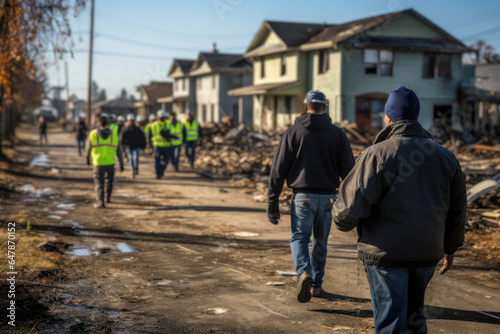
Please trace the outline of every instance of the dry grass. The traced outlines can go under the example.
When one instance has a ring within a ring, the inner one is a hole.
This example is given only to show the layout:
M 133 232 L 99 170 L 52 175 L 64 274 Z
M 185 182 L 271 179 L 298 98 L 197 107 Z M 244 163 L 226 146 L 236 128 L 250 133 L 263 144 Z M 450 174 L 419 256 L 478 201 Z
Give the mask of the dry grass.
M 47 240 L 47 238 L 32 232 L 29 232 L 24 229 L 17 227 L 15 232 L 16 237 L 15 241 L 16 245 L 15 251 L 15 267 L 17 272 L 29 270 L 44 270 L 56 268 L 58 264 L 62 261 L 61 254 L 54 252 L 47 252 L 39 250 L 37 246 L 40 243 Z M 10 271 L 8 265 L 7 253 L 8 235 L 5 225 L 0 231 L 0 248 L 3 255 L 0 261 L 0 272 L 6 272 Z

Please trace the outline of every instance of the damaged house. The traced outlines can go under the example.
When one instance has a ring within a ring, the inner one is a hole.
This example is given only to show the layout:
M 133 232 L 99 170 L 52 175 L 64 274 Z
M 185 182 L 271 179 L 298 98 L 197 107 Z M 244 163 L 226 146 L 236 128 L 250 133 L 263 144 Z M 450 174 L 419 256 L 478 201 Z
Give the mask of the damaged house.
M 348 120 L 357 124 L 360 129 L 383 126 L 383 110 L 388 93 L 402 84 L 414 90 L 419 96 L 421 103 L 421 123 L 428 129 L 433 123 L 434 117 L 451 108 L 458 98 L 457 93 L 462 75 L 461 54 L 470 51 L 463 43 L 414 10 L 410 9 L 402 11 L 371 17 L 342 24 L 326 25 L 264 21 L 244 55 L 254 62 L 254 84 L 227 92 L 233 96 L 252 96 L 254 101 L 254 126 L 264 129 L 285 127 L 292 123 L 297 116 L 304 112 L 303 100 L 306 92 L 312 89 L 318 89 L 324 92 L 329 100 L 328 112 L 334 121 Z
M 189 76 L 189 72 L 195 61 L 194 60 L 180 59 L 174 59 L 167 76 L 170 78 L 174 79 L 173 88 L 173 95 L 171 99 L 173 104 L 173 111 L 179 114 L 185 113 L 191 111 L 196 112 L 196 85 L 195 78 Z

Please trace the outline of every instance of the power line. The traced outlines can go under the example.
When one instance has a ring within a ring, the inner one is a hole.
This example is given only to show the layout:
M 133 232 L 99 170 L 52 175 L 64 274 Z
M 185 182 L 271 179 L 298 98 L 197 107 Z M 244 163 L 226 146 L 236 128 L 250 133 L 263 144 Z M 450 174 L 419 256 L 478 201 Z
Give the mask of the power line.
M 500 26 L 492 28 L 486 30 L 480 31 L 464 37 L 461 38 L 463 39 L 471 39 L 486 35 L 499 31 L 500 31 Z
M 100 14 L 105 16 L 121 24 L 127 25 L 135 28 L 139 28 L 147 30 L 149 32 L 155 32 L 165 34 L 172 34 L 177 36 L 181 36 L 195 38 L 238 38 L 251 36 L 254 33 L 242 34 L 212 35 L 207 35 L 195 33 L 191 33 L 176 31 L 166 30 L 151 26 L 141 24 L 136 22 L 125 20 L 123 18 L 119 18 L 104 12 L 100 12 Z
M 94 54 L 105 56 L 123 57 L 126 58 L 148 59 L 161 60 L 172 60 L 175 58 L 173 57 L 167 57 L 153 56 L 147 55 L 133 54 L 123 53 L 113 52 L 103 51 L 93 50 Z M 72 51 L 75 53 L 87 53 L 89 49 L 76 49 Z

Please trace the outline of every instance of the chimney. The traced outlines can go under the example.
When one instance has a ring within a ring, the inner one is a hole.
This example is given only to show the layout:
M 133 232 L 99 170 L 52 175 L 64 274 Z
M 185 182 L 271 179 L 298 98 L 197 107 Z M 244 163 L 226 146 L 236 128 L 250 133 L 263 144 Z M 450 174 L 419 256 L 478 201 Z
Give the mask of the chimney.
M 218 52 L 217 47 L 216 49 L 216 44 L 214 41 L 213 45 L 213 49 L 211 51 L 212 54 L 217 54 Z

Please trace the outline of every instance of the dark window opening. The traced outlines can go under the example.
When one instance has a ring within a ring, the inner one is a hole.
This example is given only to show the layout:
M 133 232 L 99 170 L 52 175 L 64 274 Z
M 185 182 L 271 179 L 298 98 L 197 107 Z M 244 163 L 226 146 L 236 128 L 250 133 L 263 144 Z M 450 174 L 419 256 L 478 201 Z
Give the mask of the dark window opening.
M 451 54 L 423 53 L 423 78 L 447 78 L 451 77 Z
M 287 57 L 286 54 L 282 54 L 281 59 L 281 74 L 282 76 L 286 75 L 286 61 Z
M 364 49 L 364 60 L 365 74 L 369 75 L 386 76 L 393 76 L 393 68 L 394 56 L 393 52 L 389 50 L 375 49 Z
M 320 74 L 328 72 L 329 68 L 329 50 L 323 50 L 319 52 L 319 64 L 318 73 Z

